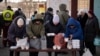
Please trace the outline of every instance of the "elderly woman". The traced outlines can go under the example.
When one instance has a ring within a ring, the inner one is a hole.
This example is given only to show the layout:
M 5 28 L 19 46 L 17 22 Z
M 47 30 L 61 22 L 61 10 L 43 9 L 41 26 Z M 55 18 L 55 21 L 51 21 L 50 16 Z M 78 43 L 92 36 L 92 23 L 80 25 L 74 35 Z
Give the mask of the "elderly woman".
M 25 19 L 22 17 L 19 16 L 15 18 L 10 26 L 8 30 L 8 36 L 7 37 L 9 41 L 10 46 L 16 46 L 16 41 L 18 41 L 18 40 L 23 38 L 26 34 L 26 26 Z M 10 56 L 13 56 L 13 51 L 10 51 Z M 19 53 L 16 55 L 19 56 Z
M 79 12 L 79 14 L 77 19 L 80 23 L 83 31 L 84 31 L 84 29 L 86 22 L 88 18 L 87 12 L 83 9 L 82 8 Z
M 95 15 L 92 11 L 89 11 L 88 13 L 88 17 L 85 27 L 85 32 L 84 30 L 85 34 L 85 45 L 88 49 L 89 47 L 89 49 L 93 56 L 97 55 L 96 54 L 96 48 L 94 44 L 93 45 L 94 39 L 98 33 L 99 29 L 99 25 L 98 20 Z

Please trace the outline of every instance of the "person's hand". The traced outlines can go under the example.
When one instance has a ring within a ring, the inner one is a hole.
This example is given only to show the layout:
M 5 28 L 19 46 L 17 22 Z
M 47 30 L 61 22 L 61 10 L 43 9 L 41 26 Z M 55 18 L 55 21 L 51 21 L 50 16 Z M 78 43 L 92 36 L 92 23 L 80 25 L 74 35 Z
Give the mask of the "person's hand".
M 73 37 L 73 35 L 71 34 L 69 39 L 71 40 Z
M 20 38 L 16 37 L 16 41 L 20 40 L 18 39 Z

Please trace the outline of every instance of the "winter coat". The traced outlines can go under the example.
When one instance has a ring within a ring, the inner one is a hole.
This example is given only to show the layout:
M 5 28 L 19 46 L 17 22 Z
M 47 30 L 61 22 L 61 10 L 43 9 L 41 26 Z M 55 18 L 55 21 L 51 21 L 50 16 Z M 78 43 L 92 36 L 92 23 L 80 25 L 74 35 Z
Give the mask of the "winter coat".
M 98 33 L 99 25 L 97 18 L 93 17 L 89 19 L 88 17 L 85 27 L 85 32 L 84 30 L 85 34 L 85 41 L 94 41 L 94 39 Z
M 80 14 L 77 19 L 80 23 L 83 31 L 84 31 L 84 29 L 87 19 L 88 19 L 88 15 L 85 13 L 86 14 L 82 17 Z
M 18 11 L 15 11 L 14 17 L 21 16 L 25 18 L 26 20 L 26 18 L 25 14 L 21 11 L 17 10 Z
M 67 12 L 66 11 L 66 6 L 65 6 L 61 4 L 59 7 L 60 10 L 58 14 L 60 18 L 60 23 L 65 27 L 66 24 L 68 20 L 69 16 Z
M 57 34 L 60 33 L 64 33 L 64 29 L 62 25 L 59 23 L 59 24 L 55 26 L 52 22 L 50 22 L 46 25 L 45 26 L 45 27 L 46 36 L 48 32 L 49 33 L 53 33 Z M 54 44 L 53 39 L 54 41 L 54 36 L 47 36 L 47 43 L 47 48 L 52 48 Z
M 26 37 L 26 23 L 24 18 L 20 16 L 18 16 L 18 17 L 14 19 L 10 26 L 8 30 L 8 36 L 7 37 L 11 42 L 15 42 L 16 40 L 15 41 L 16 37 L 21 38 L 23 38 L 25 35 Z M 24 22 L 24 25 L 20 28 L 19 26 L 18 28 L 17 21 L 19 18 L 22 18 Z
M 53 17 L 53 14 L 49 13 L 51 12 L 46 12 L 44 18 L 44 24 L 48 24 L 47 23 L 52 21 Z
M 42 17 L 38 17 L 38 14 L 37 14 L 34 19 L 35 20 L 30 21 L 26 29 L 27 33 L 29 37 L 30 38 L 34 37 L 32 36 L 41 37 L 41 35 L 44 35 L 44 28 L 43 21 Z M 37 21 L 40 21 L 42 23 L 38 24 L 34 23 Z
M 83 34 L 80 23 L 75 19 L 73 18 L 69 18 L 68 23 L 66 26 L 65 38 L 66 37 L 70 37 L 71 33 L 73 35 L 72 39 L 76 39 L 83 40 Z M 70 25 L 73 25 L 76 26 L 72 29 L 71 30 Z
M 48 33 L 53 33 L 57 34 L 60 33 L 64 33 L 64 29 L 62 25 L 59 23 L 58 25 L 54 25 L 51 21 L 51 23 L 48 23 L 45 27 L 45 32 Z

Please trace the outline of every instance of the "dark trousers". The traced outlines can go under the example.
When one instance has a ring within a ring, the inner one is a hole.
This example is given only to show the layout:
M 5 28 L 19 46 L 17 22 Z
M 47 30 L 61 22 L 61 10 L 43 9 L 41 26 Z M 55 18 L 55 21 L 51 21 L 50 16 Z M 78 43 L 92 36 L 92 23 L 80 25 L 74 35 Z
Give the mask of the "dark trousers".
M 53 48 L 54 42 L 53 41 L 54 37 L 47 37 L 47 48 Z M 52 52 L 48 52 L 48 56 L 52 56 Z M 54 56 L 57 56 L 58 55 L 58 51 L 57 53 L 56 51 Z
M 29 56 L 38 56 L 38 52 L 29 52 Z M 29 47 L 32 48 L 34 47 Z
M 16 43 L 14 42 L 9 42 L 10 44 L 10 46 L 16 46 Z M 10 50 L 10 52 L 9 56 L 14 56 L 14 51 Z M 17 56 L 20 56 L 20 54 L 21 53 L 17 52 Z
M 84 41 L 82 39 L 80 42 L 80 51 L 79 52 L 80 56 L 82 56 L 84 52 L 84 47 L 85 49 L 84 45 Z
M 38 56 L 38 52 L 29 52 L 29 56 Z
M 3 38 L 2 42 L 4 47 L 8 46 L 7 45 L 7 41 L 8 43 L 7 39 L 7 35 L 9 26 L 3 26 Z
M 88 49 L 89 47 L 89 49 L 93 56 L 94 55 L 96 54 L 96 47 L 93 43 L 93 41 L 89 41 L 91 42 L 85 42 L 85 45 Z

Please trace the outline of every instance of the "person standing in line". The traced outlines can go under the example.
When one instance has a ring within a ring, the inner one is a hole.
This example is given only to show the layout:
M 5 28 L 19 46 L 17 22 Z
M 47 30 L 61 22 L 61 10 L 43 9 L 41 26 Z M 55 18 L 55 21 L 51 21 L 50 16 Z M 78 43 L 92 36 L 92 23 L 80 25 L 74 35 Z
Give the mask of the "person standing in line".
M 7 38 L 7 34 L 8 30 L 9 27 L 12 22 L 12 21 L 14 18 L 14 13 L 11 7 L 12 6 L 7 6 L 7 9 L 2 12 L 3 25 L 3 38 L 2 42 L 4 47 L 7 47 L 7 42 L 8 42 Z
M 27 36 L 28 34 L 29 38 L 30 48 L 36 48 L 40 49 L 41 47 L 41 40 L 40 40 L 42 36 L 46 35 L 45 34 L 44 31 L 45 33 L 43 22 L 42 15 L 41 14 L 37 14 L 36 16 L 35 14 L 35 18 L 29 22 L 29 23 L 26 28 Z M 29 52 L 29 56 L 38 56 L 38 52 Z M 35 43 L 35 45 L 34 47 L 34 44 L 31 43 L 34 43 L 35 40 L 37 40 Z M 38 44 L 40 46 L 36 47 Z
M 44 25 L 46 25 L 48 23 L 52 21 L 53 17 L 53 8 L 49 7 L 47 10 L 47 11 L 44 16 Z
M 47 48 L 53 48 L 54 44 L 53 39 L 54 41 L 54 37 L 57 35 L 60 35 L 60 33 L 64 33 L 64 29 L 60 22 L 59 16 L 58 15 L 54 15 L 53 20 L 45 25 L 45 31 L 47 38 L 46 37 L 47 41 Z M 53 36 L 51 35 L 52 36 L 47 36 L 51 33 L 55 34 Z M 48 55 L 51 56 L 51 52 L 48 52 Z M 57 56 L 57 54 L 59 53 L 55 52 L 55 56 Z
M 12 46 L 16 46 L 16 42 L 20 39 L 23 39 L 21 38 L 26 37 L 26 27 L 25 18 L 20 16 L 19 16 L 15 18 L 11 24 L 8 30 L 8 34 L 7 38 L 9 41 L 10 48 Z M 14 53 L 11 49 L 10 52 L 9 56 L 14 56 Z M 19 52 L 18 51 L 17 56 L 19 56 Z
M 39 12 L 35 11 L 34 10 L 34 14 L 31 16 L 31 20 L 34 20 L 35 15 Z
M 71 18 L 68 19 L 68 22 L 66 26 L 65 38 L 69 38 L 69 40 L 71 40 L 75 39 L 80 40 L 80 56 L 82 56 L 84 52 L 84 44 L 83 40 L 84 42 L 83 37 L 83 33 L 80 23 L 75 19 L 71 17 Z
M 67 12 L 66 11 L 66 6 L 67 8 L 66 4 L 60 4 L 59 7 L 59 13 L 58 13 L 60 20 L 60 22 L 63 26 L 65 29 L 65 26 L 67 23 L 69 16 Z
M 94 40 L 96 36 L 97 34 L 98 36 L 99 26 L 98 19 L 97 18 L 93 12 L 91 11 L 88 12 L 88 17 L 87 21 L 85 25 L 85 32 L 84 30 L 85 38 L 85 45 L 88 49 L 89 47 L 89 49 L 93 56 L 96 56 L 96 47 L 93 42 L 94 42 Z
M 87 12 L 83 9 L 82 8 L 79 12 L 79 14 L 77 18 L 77 19 L 80 23 L 84 34 L 84 29 L 86 22 L 88 18 Z
M 2 37 L 2 33 L 1 33 L 3 26 L 3 21 L 1 13 L 0 15 L 0 37 Z
M 25 18 L 26 20 L 26 17 L 24 13 L 23 13 L 21 8 L 18 8 L 15 12 L 14 17 L 21 16 Z

